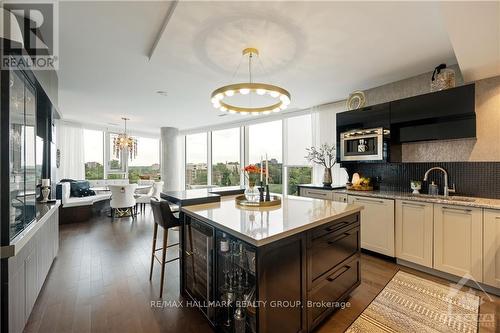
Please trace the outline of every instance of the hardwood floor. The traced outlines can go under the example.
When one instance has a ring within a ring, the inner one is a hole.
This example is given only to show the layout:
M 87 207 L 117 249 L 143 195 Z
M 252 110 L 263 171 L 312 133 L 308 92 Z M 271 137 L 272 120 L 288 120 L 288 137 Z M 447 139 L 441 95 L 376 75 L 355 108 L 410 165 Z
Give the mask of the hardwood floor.
M 63 332 L 213 332 L 200 312 L 194 308 L 159 308 L 151 307 L 151 301 L 159 300 L 159 264 L 155 265 L 152 283 L 148 280 L 153 228 L 152 214 L 148 206 L 146 212 L 135 220 L 125 218 L 112 220 L 104 215 L 89 222 L 60 225 L 60 251 L 54 263 L 26 327 L 25 332 L 58 333 Z M 362 283 L 352 294 L 349 300 L 351 306 L 336 312 L 317 330 L 322 333 L 343 332 L 371 302 L 399 269 L 442 283 L 447 281 L 368 255 L 362 255 Z M 167 264 L 165 285 L 163 301 L 183 300 L 179 293 L 179 278 L 178 261 Z M 500 298 L 494 296 L 492 301 L 483 295 L 485 301 L 479 309 L 482 314 L 496 314 L 496 327 L 480 327 L 480 332 L 500 332 Z M 177 232 L 169 232 L 169 244 L 177 242 Z M 173 258 L 178 254 L 175 247 L 168 252 L 168 258 Z

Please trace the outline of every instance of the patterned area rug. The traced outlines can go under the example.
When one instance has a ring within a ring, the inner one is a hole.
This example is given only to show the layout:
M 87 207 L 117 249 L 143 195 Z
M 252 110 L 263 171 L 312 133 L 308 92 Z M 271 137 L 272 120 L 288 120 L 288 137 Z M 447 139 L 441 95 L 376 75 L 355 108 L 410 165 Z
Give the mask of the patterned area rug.
M 477 327 L 480 298 L 478 296 L 427 280 L 405 272 L 399 271 L 373 301 L 347 330 L 348 333 L 369 332 L 461 332 L 477 332 Z

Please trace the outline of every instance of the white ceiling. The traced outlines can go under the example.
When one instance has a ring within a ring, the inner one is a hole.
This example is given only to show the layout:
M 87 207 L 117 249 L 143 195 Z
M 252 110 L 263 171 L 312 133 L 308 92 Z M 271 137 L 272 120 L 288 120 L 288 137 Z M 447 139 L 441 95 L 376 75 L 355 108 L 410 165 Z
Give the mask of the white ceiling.
M 305 108 L 345 98 L 353 90 L 369 88 L 430 71 L 439 63 L 457 63 L 446 31 L 438 4 L 433 2 L 365 2 L 179 2 L 150 62 L 147 56 L 160 29 L 169 6 L 166 2 L 114 2 L 60 2 L 60 109 L 65 119 L 106 126 L 109 122 L 119 124 L 122 116 L 131 118 L 129 125 L 132 129 L 158 133 L 161 126 L 171 126 L 186 129 L 240 120 L 243 116 L 235 115 L 219 117 L 220 113 L 212 108 L 209 98 L 210 94 L 216 87 L 233 82 L 232 76 L 241 59 L 241 49 L 251 46 L 260 48 L 262 65 L 256 63 L 255 80 L 280 85 L 289 90 L 292 96 L 291 110 Z M 157 90 L 167 90 L 167 97 L 156 94 Z M 244 74 L 243 66 L 239 73 Z

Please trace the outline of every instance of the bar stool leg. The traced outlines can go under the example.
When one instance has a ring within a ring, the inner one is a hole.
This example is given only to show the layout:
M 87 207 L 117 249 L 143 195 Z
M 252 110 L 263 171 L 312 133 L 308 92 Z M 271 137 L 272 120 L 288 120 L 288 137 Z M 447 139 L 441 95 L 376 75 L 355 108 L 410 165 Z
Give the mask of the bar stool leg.
M 164 227 L 163 240 L 162 254 L 161 267 L 161 274 L 160 293 L 160 298 L 162 298 L 163 289 L 164 283 L 164 277 L 166 262 L 167 241 L 168 239 L 168 229 Z
M 155 252 L 157 238 L 158 224 L 154 223 L 153 243 L 152 247 L 151 262 L 149 281 L 150 280 L 151 282 L 152 278 L 153 269 Z

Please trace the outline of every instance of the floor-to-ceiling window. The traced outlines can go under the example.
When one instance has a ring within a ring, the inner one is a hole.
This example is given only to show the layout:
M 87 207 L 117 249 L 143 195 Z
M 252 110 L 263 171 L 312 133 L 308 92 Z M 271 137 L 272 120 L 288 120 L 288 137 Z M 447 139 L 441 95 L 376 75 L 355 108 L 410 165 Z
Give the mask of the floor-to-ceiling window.
M 208 149 L 207 144 L 207 132 L 203 133 L 199 133 L 185 136 L 185 179 L 186 189 L 205 187 L 208 185 L 208 157 L 207 153 Z
M 286 131 L 285 135 L 286 141 L 285 167 L 287 190 L 287 194 L 292 195 L 298 195 L 297 184 L 308 184 L 312 182 L 312 168 L 305 158 L 306 154 L 306 149 L 312 145 L 312 122 L 310 113 L 302 116 L 291 117 L 284 120 L 286 123 Z
M 131 183 L 136 182 L 140 179 L 158 180 L 160 177 L 159 150 L 159 141 L 158 139 L 142 137 L 135 137 L 137 140 L 137 153 L 136 158 L 128 161 L 128 177 Z
M 104 132 L 97 130 L 85 129 L 83 130 L 84 144 L 84 152 L 85 174 L 85 179 L 91 180 L 96 179 L 104 179 Z
M 229 129 L 214 131 L 211 133 L 212 163 L 212 185 L 221 186 L 232 186 L 240 184 L 240 175 L 241 171 L 240 158 L 240 128 L 233 128 Z
M 282 193 L 282 123 L 281 119 L 276 121 L 261 123 L 248 126 L 248 148 L 249 164 L 259 164 L 262 158 L 268 157 L 269 163 L 270 191 L 276 193 Z

